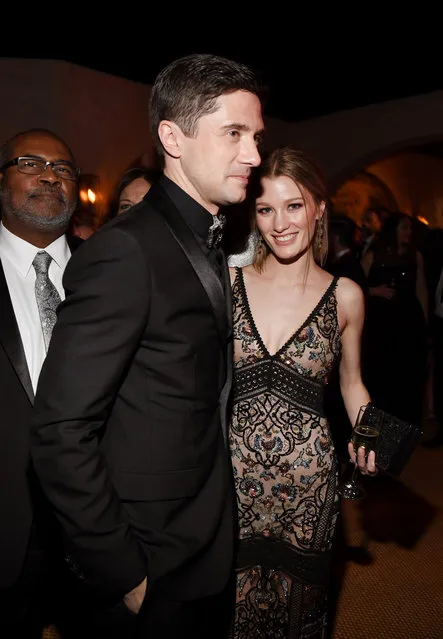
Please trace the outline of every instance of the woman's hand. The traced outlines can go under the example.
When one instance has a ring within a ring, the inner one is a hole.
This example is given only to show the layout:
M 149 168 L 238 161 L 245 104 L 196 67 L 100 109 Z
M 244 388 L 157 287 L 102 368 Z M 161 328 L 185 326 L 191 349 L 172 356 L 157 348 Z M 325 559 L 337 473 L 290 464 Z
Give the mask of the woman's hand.
M 371 450 L 367 456 L 366 460 L 366 451 L 364 447 L 360 447 L 359 446 L 357 456 L 351 441 L 348 445 L 348 450 L 351 462 L 358 465 L 359 469 L 362 474 L 367 475 L 373 476 L 377 474 L 378 470 L 376 466 L 375 451 Z

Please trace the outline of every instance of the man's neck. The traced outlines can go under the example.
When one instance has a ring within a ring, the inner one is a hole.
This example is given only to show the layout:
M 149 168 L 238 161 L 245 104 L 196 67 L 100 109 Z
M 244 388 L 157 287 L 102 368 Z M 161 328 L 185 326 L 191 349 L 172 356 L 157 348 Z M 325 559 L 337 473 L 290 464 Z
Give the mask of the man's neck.
M 67 228 L 43 232 L 37 229 L 32 229 L 23 225 L 17 224 L 11 224 L 9 220 L 2 219 L 2 223 L 8 231 L 37 248 L 44 249 L 61 236 L 65 234 Z

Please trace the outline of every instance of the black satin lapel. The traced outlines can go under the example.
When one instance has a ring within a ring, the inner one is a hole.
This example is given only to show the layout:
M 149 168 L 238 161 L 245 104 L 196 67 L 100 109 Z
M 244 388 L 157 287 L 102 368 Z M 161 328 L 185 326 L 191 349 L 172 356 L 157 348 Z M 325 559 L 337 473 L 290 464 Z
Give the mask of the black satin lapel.
M 227 262 L 226 255 L 223 264 L 223 284 L 225 296 L 225 300 L 228 320 L 228 328 L 230 337 L 232 342 L 232 327 L 233 321 L 232 314 L 233 310 L 232 301 L 232 292 L 230 276 L 229 269 Z
M 223 344 L 226 343 L 228 328 L 226 314 L 226 301 L 222 285 L 218 277 L 198 245 L 191 231 L 172 202 L 168 197 L 168 206 L 160 197 L 156 197 L 153 204 L 161 213 L 165 222 L 170 230 L 173 236 L 180 246 L 193 267 L 208 297 L 214 313 L 218 330 Z
M 11 363 L 32 405 L 34 401 L 34 393 L 23 346 L 20 334 L 13 309 L 3 269 L 0 261 L 0 343 Z
M 229 270 L 226 259 L 224 260 L 223 279 L 226 302 L 226 311 L 228 319 L 228 337 L 226 351 L 226 377 L 225 384 L 221 392 L 220 403 L 222 411 L 222 417 L 221 424 L 227 450 L 229 450 L 228 433 L 228 429 L 230 414 L 230 394 L 232 385 L 233 369 L 233 331 L 232 308 L 232 291 Z
M 69 247 L 71 251 L 71 253 L 75 251 L 77 248 L 83 244 L 85 240 L 82 239 L 76 236 L 68 234 L 66 234 L 66 239 Z

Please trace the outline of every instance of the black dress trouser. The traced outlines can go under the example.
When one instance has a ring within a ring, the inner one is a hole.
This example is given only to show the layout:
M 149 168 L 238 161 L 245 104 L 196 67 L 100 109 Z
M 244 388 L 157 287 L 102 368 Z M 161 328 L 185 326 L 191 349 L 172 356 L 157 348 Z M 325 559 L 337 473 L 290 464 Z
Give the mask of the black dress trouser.
M 235 605 L 234 579 L 221 594 L 193 601 L 176 601 L 151 593 L 147 597 L 138 615 L 132 614 L 121 601 L 117 603 L 102 601 L 91 595 L 80 595 L 77 587 L 70 597 L 77 604 L 70 621 L 61 628 L 62 639 L 175 639 L 179 637 L 197 639 L 228 639 Z
M 53 623 L 62 615 L 63 603 L 61 597 L 63 590 L 63 565 L 61 553 L 54 553 L 54 546 L 50 547 L 49 538 L 43 539 L 33 526 L 27 552 L 21 574 L 16 583 L 9 588 L 0 590 L 0 637 L 22 637 L 28 639 L 41 639 L 42 631 L 44 627 Z

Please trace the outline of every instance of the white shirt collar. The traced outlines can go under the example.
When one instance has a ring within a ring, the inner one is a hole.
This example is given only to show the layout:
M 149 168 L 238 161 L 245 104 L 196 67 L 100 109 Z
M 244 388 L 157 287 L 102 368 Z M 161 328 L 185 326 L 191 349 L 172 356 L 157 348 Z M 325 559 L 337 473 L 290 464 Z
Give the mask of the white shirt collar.
M 37 251 L 44 250 L 50 254 L 55 264 L 63 271 L 64 271 L 71 254 L 66 238 L 64 234 L 43 249 L 36 247 L 28 242 L 10 232 L 0 221 L 0 253 L 12 262 L 23 277 L 26 277 L 31 267 Z
M 337 252 L 335 256 L 335 259 L 338 259 L 346 254 L 351 253 L 351 249 L 349 248 L 345 248 L 338 251 Z

